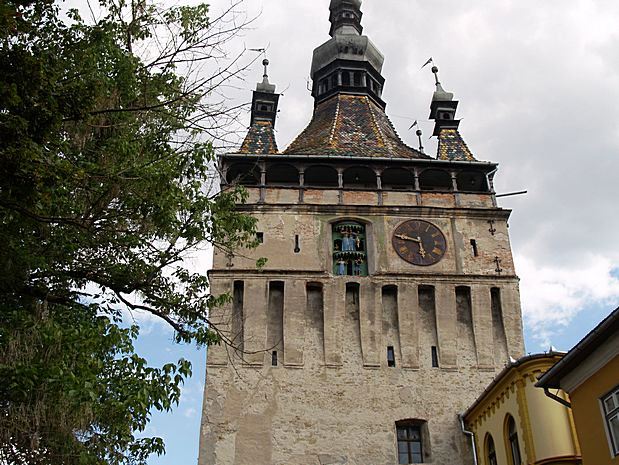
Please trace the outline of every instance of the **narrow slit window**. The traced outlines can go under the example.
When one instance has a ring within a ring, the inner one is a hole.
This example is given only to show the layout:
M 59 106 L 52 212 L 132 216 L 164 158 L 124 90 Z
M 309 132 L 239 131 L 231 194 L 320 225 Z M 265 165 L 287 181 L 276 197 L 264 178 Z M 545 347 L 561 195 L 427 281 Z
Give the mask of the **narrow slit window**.
M 273 351 L 272 354 L 272 366 L 278 366 L 278 355 L 277 351 Z
M 437 349 L 436 345 L 431 347 L 432 367 L 436 368 L 440 367 L 439 366 L 438 349 Z
M 388 345 L 387 350 L 387 357 L 388 367 L 395 367 L 396 365 L 394 347 Z
M 264 233 L 262 232 L 257 232 L 256 234 L 256 238 L 257 242 L 261 244 L 264 243 Z
M 478 257 L 479 256 L 479 252 L 477 243 L 475 239 L 471 239 L 470 242 L 472 250 L 473 255 L 474 257 Z
M 299 235 L 295 235 L 295 244 L 294 253 L 300 253 L 301 249 L 300 248 L 300 239 Z

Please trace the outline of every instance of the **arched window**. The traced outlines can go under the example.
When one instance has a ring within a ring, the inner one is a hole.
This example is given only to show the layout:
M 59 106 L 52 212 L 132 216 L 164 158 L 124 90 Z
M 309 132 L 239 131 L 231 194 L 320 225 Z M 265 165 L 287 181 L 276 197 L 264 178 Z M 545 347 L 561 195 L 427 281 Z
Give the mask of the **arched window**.
M 343 179 L 344 183 L 344 188 L 354 188 L 377 189 L 377 182 L 376 173 L 368 167 L 356 166 L 347 169 L 344 173 Z
M 253 186 L 260 184 L 260 169 L 256 164 L 244 163 L 238 163 L 229 167 L 227 171 L 226 181 L 230 184 L 237 183 L 243 185 Z
M 453 186 L 451 176 L 447 171 L 435 169 L 429 169 L 422 172 L 420 176 L 420 186 L 422 190 L 449 191 L 453 190 Z
M 465 171 L 457 174 L 457 182 L 458 190 L 464 192 L 488 192 L 488 185 L 486 176 L 483 172 L 473 171 Z
M 357 71 L 355 72 L 354 73 L 354 86 L 359 87 L 361 84 L 361 72 Z
M 267 167 L 266 178 L 267 185 L 299 185 L 299 174 L 297 168 L 288 164 L 274 164 Z
M 507 441 L 510 460 L 510 465 L 522 465 L 522 462 L 519 444 L 518 433 L 517 434 L 516 424 L 512 416 L 508 415 L 506 427 Z
M 494 441 L 492 435 L 488 434 L 486 438 L 486 456 L 488 465 L 497 465 L 496 450 Z
M 345 221 L 333 225 L 332 238 L 333 271 L 335 275 L 344 276 L 368 276 L 367 250 L 367 244 L 365 226 L 359 223 L 350 221 Z
M 414 190 L 414 178 L 411 172 L 402 168 L 388 168 L 382 172 L 382 188 L 385 190 Z
M 304 185 L 307 187 L 337 187 L 339 186 L 337 169 L 327 166 L 320 165 L 316 166 L 312 166 L 306 169 L 304 175 Z
M 342 85 L 345 86 L 349 86 L 351 85 L 350 78 L 350 73 L 347 71 L 343 71 L 342 74 Z M 346 48 L 346 54 L 348 50 Z
M 273 104 L 268 102 L 258 101 L 257 100 L 255 107 L 256 110 L 262 112 L 268 112 L 273 111 Z

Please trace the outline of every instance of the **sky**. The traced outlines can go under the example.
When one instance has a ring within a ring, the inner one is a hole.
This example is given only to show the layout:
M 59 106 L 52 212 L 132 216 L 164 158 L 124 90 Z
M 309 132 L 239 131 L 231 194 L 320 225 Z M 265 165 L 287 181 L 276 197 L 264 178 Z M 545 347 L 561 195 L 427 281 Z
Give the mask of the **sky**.
M 419 68 L 431 56 L 439 67 L 442 85 L 460 101 L 461 134 L 478 159 L 501 164 L 494 184 L 499 193 L 529 190 L 527 195 L 500 199 L 501 207 L 513 210 L 509 229 L 521 287 L 527 352 L 547 351 L 550 345 L 567 351 L 619 304 L 619 193 L 617 176 L 619 171 L 619 1 L 610 0 L 364 0 L 363 30 L 385 55 L 383 74 L 386 80 L 383 98 L 387 103 L 387 112 L 404 141 L 416 147 L 416 136 L 407 128 L 417 119 L 428 138 L 434 125 L 428 121 L 429 106 L 434 88 L 431 71 Z M 312 50 L 328 39 L 328 0 L 247 0 L 236 9 L 255 19 L 248 30 L 229 45 L 231 54 L 250 48 L 268 48 L 270 78 L 282 94 L 276 137 L 282 150 L 310 121 L 313 103 L 307 87 Z M 150 465 L 196 463 L 204 372 L 205 352 L 173 344 L 168 328 L 146 319 L 138 347 L 154 365 L 184 357 L 194 361 L 194 377 L 187 383 L 181 405 L 170 415 L 155 415 L 147 432 L 165 438 L 169 455 L 149 461 Z M 229 96 L 231 103 L 249 101 L 256 81 L 261 80 L 262 70 L 259 59 L 246 74 L 246 80 L 236 83 Z M 227 0 L 212 0 L 213 13 L 230 4 Z M 436 141 L 425 142 L 428 154 L 436 150 Z M 208 257 L 202 257 L 200 264 L 206 272 Z M 249 124 L 248 114 L 242 124 Z

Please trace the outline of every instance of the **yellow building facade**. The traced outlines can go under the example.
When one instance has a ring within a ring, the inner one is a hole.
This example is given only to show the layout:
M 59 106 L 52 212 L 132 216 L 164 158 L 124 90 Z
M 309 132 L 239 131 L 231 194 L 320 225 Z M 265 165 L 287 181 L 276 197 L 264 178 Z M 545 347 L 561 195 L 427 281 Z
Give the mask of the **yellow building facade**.
M 562 358 L 562 354 L 552 353 L 530 355 L 512 363 L 503 370 L 481 396 L 462 417 L 466 426 L 474 435 L 477 464 L 484 465 L 557 465 L 581 464 L 581 454 L 571 410 L 566 406 L 556 402 L 546 396 L 543 390 L 535 387 L 538 378 Z
M 558 363 L 540 379 L 538 386 L 545 389 L 548 394 L 552 396 L 556 388 L 569 394 L 578 437 L 581 445 L 584 465 L 619 465 L 619 309 L 617 309 L 596 328 L 580 342 Z

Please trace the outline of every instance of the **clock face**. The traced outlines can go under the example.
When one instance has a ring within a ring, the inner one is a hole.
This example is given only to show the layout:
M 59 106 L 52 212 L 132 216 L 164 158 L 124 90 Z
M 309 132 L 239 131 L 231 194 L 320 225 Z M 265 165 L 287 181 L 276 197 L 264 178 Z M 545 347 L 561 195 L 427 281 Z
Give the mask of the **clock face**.
M 421 220 L 409 220 L 399 225 L 393 233 L 392 243 L 395 250 L 400 257 L 411 264 L 422 266 L 428 266 L 439 262 L 445 254 L 447 246 L 445 237 L 439 228 L 429 222 Z

